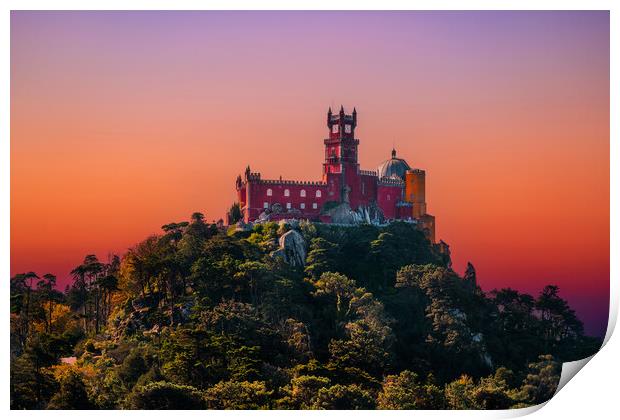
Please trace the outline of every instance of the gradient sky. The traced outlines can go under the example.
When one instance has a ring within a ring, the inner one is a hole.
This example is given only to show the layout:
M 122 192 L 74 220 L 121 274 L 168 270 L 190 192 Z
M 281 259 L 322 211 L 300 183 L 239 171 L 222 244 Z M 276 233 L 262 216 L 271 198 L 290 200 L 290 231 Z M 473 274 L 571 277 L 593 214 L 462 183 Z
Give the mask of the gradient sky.
M 609 293 L 609 13 L 590 12 L 13 12 L 11 20 L 11 274 L 33 270 L 40 274 L 52 271 L 66 284 L 68 272 L 90 252 L 104 259 L 109 252 L 121 253 L 167 222 L 186 220 L 193 211 L 203 211 L 209 220 L 219 219 L 235 198 L 234 179 L 248 164 L 265 177 L 311 180 L 320 179 L 327 106 L 357 108 L 361 167 L 371 170 L 389 156 L 392 145 L 413 166 L 426 169 L 428 211 L 437 217 L 437 235 L 451 245 L 455 269 L 461 273 L 467 260 L 474 262 L 482 288 L 512 287 L 535 295 L 545 284 L 555 283 L 584 321 L 589 334 L 605 333 Z

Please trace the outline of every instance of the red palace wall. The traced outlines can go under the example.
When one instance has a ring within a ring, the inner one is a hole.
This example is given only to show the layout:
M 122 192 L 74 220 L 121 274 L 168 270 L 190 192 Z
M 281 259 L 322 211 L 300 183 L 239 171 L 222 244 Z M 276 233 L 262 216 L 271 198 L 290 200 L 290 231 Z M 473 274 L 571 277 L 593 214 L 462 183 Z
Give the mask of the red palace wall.
M 341 201 L 341 191 L 342 173 L 327 173 L 324 182 L 314 182 L 267 180 L 261 180 L 259 174 L 253 174 L 248 181 L 244 183 L 238 191 L 238 197 L 241 207 L 245 209 L 245 222 L 256 220 L 263 211 L 276 203 L 280 204 L 284 210 L 288 209 L 287 205 L 290 204 L 290 208 L 299 210 L 301 214 L 283 213 L 279 215 L 272 215 L 271 219 L 276 220 L 284 218 L 298 218 L 319 219 L 321 207 L 328 201 Z M 349 201 L 352 209 L 356 209 L 360 206 L 366 206 L 375 200 L 387 219 L 405 218 L 410 217 L 410 210 L 397 208 L 396 204 L 403 199 L 403 186 L 399 184 L 392 185 L 378 182 L 376 175 L 369 171 L 363 171 L 357 172 L 357 168 L 347 167 L 345 171 L 345 181 L 349 188 Z M 316 196 L 318 190 L 321 196 Z M 305 197 L 301 194 L 305 191 Z
M 328 187 L 327 183 L 313 182 L 279 181 L 264 180 L 250 180 L 245 186 L 246 197 L 244 201 L 246 206 L 250 203 L 245 212 L 245 218 L 246 222 L 256 220 L 265 209 L 265 204 L 269 209 L 274 203 L 279 203 L 286 212 L 290 204 L 290 209 L 298 209 L 301 213 L 301 217 L 311 219 L 318 218 L 322 205 L 329 200 Z M 283 213 L 279 217 L 275 215 L 271 219 L 287 218 L 287 214 Z M 288 215 L 289 218 L 296 217 L 300 217 L 300 215 Z M 301 195 L 303 190 L 305 196 Z

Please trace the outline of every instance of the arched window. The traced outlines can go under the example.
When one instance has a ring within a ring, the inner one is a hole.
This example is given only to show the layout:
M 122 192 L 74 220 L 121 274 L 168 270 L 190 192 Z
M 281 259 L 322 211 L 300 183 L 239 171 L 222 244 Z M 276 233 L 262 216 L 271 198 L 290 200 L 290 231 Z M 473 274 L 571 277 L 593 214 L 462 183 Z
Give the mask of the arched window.
M 287 197 L 291 194 L 290 193 L 289 189 L 285 189 L 284 192 L 284 196 Z
M 312 206 L 313 209 L 317 209 L 318 207 L 317 203 L 313 203 Z
M 301 203 L 300 205 L 300 209 L 305 209 L 305 203 Z
M 267 190 L 267 196 L 272 196 L 272 189 L 270 188 L 268 189 Z
M 291 203 L 289 202 L 286 203 L 286 208 L 289 209 L 291 209 Z
M 318 190 L 316 192 L 316 197 L 319 198 L 321 197 L 321 192 L 322 191 Z
M 390 201 L 391 199 L 390 194 L 387 195 L 387 200 Z
M 303 188 L 300 192 L 300 196 L 302 197 L 306 197 L 306 192 Z
M 263 208 L 267 209 L 269 206 L 268 202 L 264 202 L 263 204 Z

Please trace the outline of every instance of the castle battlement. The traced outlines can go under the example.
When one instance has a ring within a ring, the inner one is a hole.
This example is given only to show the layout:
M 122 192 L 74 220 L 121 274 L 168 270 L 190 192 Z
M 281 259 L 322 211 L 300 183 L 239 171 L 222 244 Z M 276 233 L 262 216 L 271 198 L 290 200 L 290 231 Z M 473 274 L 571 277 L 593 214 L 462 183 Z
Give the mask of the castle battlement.
M 260 180 L 260 183 L 264 184 L 277 185 L 286 185 L 307 186 L 326 186 L 327 184 L 326 182 L 318 181 L 307 181 L 285 180 L 270 180 L 264 179 L 266 180 Z

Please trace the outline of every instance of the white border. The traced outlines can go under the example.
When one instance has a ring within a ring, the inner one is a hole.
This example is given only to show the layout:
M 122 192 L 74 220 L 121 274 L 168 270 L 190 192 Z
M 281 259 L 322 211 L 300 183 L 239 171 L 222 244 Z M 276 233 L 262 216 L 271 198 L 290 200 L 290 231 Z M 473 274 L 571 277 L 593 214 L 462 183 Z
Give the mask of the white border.
M 331 10 L 375 10 L 388 9 L 405 10 L 409 9 L 426 10 L 610 10 L 611 28 L 611 101 L 610 108 L 611 122 L 610 165 L 611 187 L 611 215 L 618 214 L 618 163 L 619 157 L 618 138 L 618 124 L 612 116 L 618 116 L 617 98 L 619 89 L 618 76 L 618 54 L 620 43 L 618 39 L 619 9 L 612 0 L 569 1 L 535 0 L 476 1 L 442 0 L 432 2 L 388 0 L 381 1 L 353 0 L 276 1 L 272 0 L 254 1 L 215 1 L 179 0 L 175 1 L 149 0 L 124 1 L 120 0 L 97 0 L 21 1 L 9 0 L 0 3 L 0 43 L 2 63 L 0 77 L 3 95 L 0 105 L 0 200 L 0 268 L 4 279 L 0 282 L 4 305 L 8 304 L 8 293 L 10 238 L 9 194 L 10 184 L 10 130 L 9 126 L 10 116 L 10 10 L 47 10 L 51 9 L 72 10 L 135 10 L 139 9 L 152 10 L 248 9 Z M 617 410 L 614 402 L 617 397 L 618 362 L 617 357 L 620 346 L 617 339 L 609 340 L 617 320 L 618 304 L 618 261 L 611 258 L 610 317 L 603 351 L 592 359 L 591 366 L 581 374 L 582 378 L 569 384 L 546 405 L 545 409 L 535 413 L 533 417 L 540 416 L 582 418 L 586 415 L 610 419 Z M 431 418 L 456 416 L 462 418 L 487 418 L 514 417 L 535 411 L 541 406 L 522 410 L 459 412 L 434 411 L 430 412 L 356 412 L 356 416 L 369 419 L 380 415 L 395 418 L 415 417 Z M 183 412 L 184 417 L 252 417 L 287 418 L 300 413 L 274 411 L 262 412 L 205 412 Z M 31 417 L 62 418 L 86 415 L 96 417 L 110 416 L 104 412 L 9 412 L 14 417 Z M 3 364 L 1 368 L 4 378 L 1 396 L 4 408 L 9 410 L 9 347 L 7 339 L 2 349 Z M 611 256 L 619 256 L 617 217 L 611 217 L 610 246 Z M 113 415 L 125 417 L 164 417 L 162 412 L 115 411 Z M 328 417 L 341 416 L 341 412 L 302 412 L 303 417 Z M 2 324 L 1 337 L 9 338 L 8 316 Z

